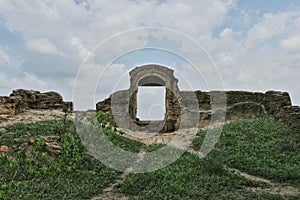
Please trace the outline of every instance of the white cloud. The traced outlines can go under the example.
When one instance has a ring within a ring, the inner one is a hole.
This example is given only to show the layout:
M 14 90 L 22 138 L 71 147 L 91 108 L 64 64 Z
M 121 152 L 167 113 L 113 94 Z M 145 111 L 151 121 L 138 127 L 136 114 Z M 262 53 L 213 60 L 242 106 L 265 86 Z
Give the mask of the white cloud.
M 279 13 L 267 13 L 263 15 L 262 19 L 248 30 L 246 44 L 247 47 L 251 47 L 267 40 L 273 37 L 277 36 L 290 30 L 293 21 L 297 21 L 296 20 L 297 15 L 299 17 L 300 12 L 283 12 Z
M 103 99 L 109 96 L 113 91 L 117 91 L 123 89 L 128 89 L 129 84 L 128 80 L 129 80 L 128 72 L 123 64 L 119 64 L 103 65 L 91 63 L 85 63 L 81 69 L 75 81 L 75 86 L 72 81 L 69 86 L 74 87 L 74 94 L 73 98 L 75 105 L 76 109 L 94 108 L 95 104 L 99 99 Z
M 2 88 L 6 83 L 7 79 L 6 81 L 6 75 L 2 73 L 0 73 L 0 89 L 2 85 Z
M 300 35 L 293 35 L 295 36 L 291 36 L 285 39 L 280 42 L 280 46 L 285 50 L 291 52 L 299 53 L 300 49 Z
M 47 84 L 45 81 L 38 79 L 35 75 L 27 73 L 22 74 L 12 78 L 3 73 L 0 73 L 0 91 L 7 94 L 7 93 L 11 92 L 11 90 L 18 88 L 30 89 L 39 90 L 44 90 L 47 88 Z
M 226 28 L 220 33 L 220 37 L 224 39 L 226 39 L 234 37 L 235 33 L 236 34 L 234 30 L 230 28 Z
M 46 88 L 47 87 L 47 83 L 43 81 L 38 79 L 35 75 L 27 73 L 23 73 L 25 74 L 17 78 L 14 78 L 11 80 L 11 84 L 16 88 L 25 88 L 29 89 L 33 88 L 38 90 L 42 90 Z
M 281 12 L 274 14 L 270 13 L 265 15 L 256 23 L 252 25 L 249 29 L 241 30 L 234 30 L 230 27 L 226 27 L 220 31 L 220 35 L 214 36 L 211 34 L 204 34 L 199 37 L 199 42 L 206 48 L 221 71 L 221 75 L 224 81 L 225 90 L 248 90 L 257 91 L 274 90 L 289 91 L 294 103 L 300 105 L 300 88 L 298 75 L 300 72 L 300 40 L 298 39 L 300 34 L 300 12 Z M 186 67 L 183 73 L 185 77 L 189 77 L 190 82 L 200 86 L 201 81 L 197 80 L 194 71 Z M 216 77 L 212 74 L 206 73 L 204 78 L 211 80 Z M 193 54 L 194 47 L 189 53 Z M 208 69 L 203 68 L 208 73 Z M 206 89 L 203 85 L 201 89 Z M 193 55 L 195 57 L 198 55 Z
M 10 64 L 10 58 L 6 53 L 5 51 L 4 53 L 4 51 L 0 49 L 0 64 L 2 65 L 6 64 Z
M 0 12 L 5 21 L 6 26 L 13 32 L 19 32 L 27 39 L 32 39 L 32 36 L 49 38 L 54 39 L 60 42 L 67 42 L 74 37 L 78 37 L 89 49 L 98 43 L 110 36 L 119 32 L 138 27 L 149 26 L 160 26 L 175 29 L 190 35 L 196 37 L 201 33 L 210 32 L 213 27 L 222 22 L 223 17 L 231 6 L 236 2 L 232 1 L 217 0 L 212 2 L 207 0 L 193 1 L 181 1 L 177 0 L 160 2 L 159 0 L 151 1 L 136 1 L 122 0 L 112 4 L 109 0 L 93 1 L 87 0 L 80 4 L 76 4 L 74 0 L 56 1 L 54 2 L 49 0 L 25 2 L 12 0 L 0 3 Z
M 140 87 L 138 88 L 137 97 L 137 117 L 141 120 L 162 120 L 164 119 L 165 109 L 165 87 Z
M 77 37 L 72 37 L 70 43 L 72 45 L 76 47 L 78 52 L 78 53 L 82 59 L 86 57 L 88 55 L 89 51 L 84 45 L 81 39 Z
M 300 58 L 299 52 L 300 48 L 300 19 L 300 11 L 266 13 L 255 23 L 251 21 L 251 17 L 244 18 L 247 28 L 243 29 L 239 27 L 225 27 L 219 35 L 211 34 L 224 22 L 230 8 L 234 7 L 239 13 L 243 13 L 247 17 L 247 10 L 242 10 L 236 6 L 236 0 L 220 0 L 210 1 L 206 0 L 192 1 L 185 0 L 149 1 L 137 1 L 121 0 L 116 3 L 106 0 L 93 1 L 87 0 L 77 5 L 74 0 L 56 1 L 47 0 L 43 1 L 35 0 L 28 2 L 13 0 L 0 1 L 0 15 L 6 28 L 11 32 L 21 36 L 28 49 L 20 49 L 24 62 L 19 69 L 24 77 L 14 76 L 10 82 L 21 87 L 28 86 L 36 87 L 37 85 L 52 88 L 54 84 L 61 93 L 72 90 L 73 84 L 66 84 L 63 75 L 58 78 L 53 78 L 45 84 L 38 75 L 42 71 L 46 74 L 67 74 L 71 71 L 75 72 L 83 60 L 95 46 L 109 37 L 120 32 L 135 28 L 149 26 L 159 26 L 177 30 L 197 39 L 208 51 L 219 67 L 227 89 L 263 90 L 268 89 L 288 90 L 300 100 L 298 79 Z M 137 34 L 123 37 L 107 43 L 102 46 L 102 51 L 95 52 L 94 60 L 110 60 L 104 63 L 93 62 L 84 72 L 80 83 L 83 106 L 85 95 L 90 95 L 91 88 L 94 90 L 91 80 L 98 78 L 100 72 L 105 69 L 105 65 L 129 49 L 148 46 L 150 42 L 148 33 L 141 31 Z M 108 96 L 115 84 L 128 85 L 128 70 L 123 62 L 112 66 L 104 75 L 100 86 L 104 86 L 106 90 L 101 90 L 101 98 Z M 205 87 L 204 80 L 199 81 L 199 77 L 192 68 L 179 71 L 187 80 L 185 84 L 187 88 L 191 82 L 193 87 L 197 85 Z M 205 79 L 214 81 L 216 77 L 207 64 L 209 59 L 205 58 L 202 63 L 194 63 L 200 66 L 202 70 L 207 71 Z M 194 55 L 194 44 L 185 43 L 180 46 L 172 44 L 196 59 L 204 55 Z M 0 63 L 10 64 L 10 69 L 13 69 L 12 62 L 18 59 L 0 50 Z M 176 34 L 169 37 L 170 41 L 176 41 Z M 73 83 L 68 75 L 67 81 Z M 41 55 L 37 56 L 33 52 L 37 52 Z M 31 74 L 24 75 L 25 71 Z M 158 44 L 162 46 L 167 44 Z
M 50 42 L 47 38 L 41 38 L 39 39 L 32 39 L 28 41 L 27 42 L 26 44 L 28 49 L 36 52 L 44 54 L 57 55 L 62 55 L 62 53 L 58 50 L 54 44 Z

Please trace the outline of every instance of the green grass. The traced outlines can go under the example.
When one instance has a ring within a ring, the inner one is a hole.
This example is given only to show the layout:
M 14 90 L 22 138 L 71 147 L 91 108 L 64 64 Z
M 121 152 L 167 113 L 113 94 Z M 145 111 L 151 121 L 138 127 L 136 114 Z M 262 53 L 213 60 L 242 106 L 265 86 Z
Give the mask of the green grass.
M 96 165 L 97 161 L 93 161 L 96 162 L 92 164 L 89 169 L 78 169 L 71 173 L 62 172 L 56 175 L 57 176 L 46 175 L 43 177 L 27 180 L 10 182 L 6 184 L 2 184 L 1 188 L 3 193 L 2 199 L 87 199 L 96 194 L 101 192 L 101 190 L 110 183 L 116 181 L 114 180 L 118 177 L 118 173 L 100 164 Z
M 66 125 L 64 125 L 62 120 L 54 120 L 52 121 L 44 121 L 36 123 L 26 124 L 20 123 L 13 125 L 5 127 L 6 131 L 4 131 L 0 132 L 0 140 L 2 144 L 5 144 L 11 146 L 16 146 L 16 147 L 26 141 L 35 137 L 35 136 L 42 135 L 63 135 L 65 130 L 64 131 L 64 126 L 70 127 L 73 123 L 71 121 L 67 121 Z
M 246 188 L 259 187 L 265 188 L 269 185 L 248 180 L 231 172 L 225 166 L 231 167 L 284 184 L 289 184 L 299 187 L 300 150 L 299 146 L 300 134 L 291 132 L 288 128 L 277 122 L 267 119 L 253 119 L 238 121 L 225 126 L 216 148 L 206 157 L 202 159 L 195 155 L 186 152 L 180 158 L 170 165 L 157 171 L 145 173 L 130 173 L 123 182 L 117 185 L 120 192 L 132 199 L 284 199 L 283 197 L 262 192 L 253 192 Z M 0 199 L 88 199 L 100 193 L 103 188 L 119 179 L 122 172 L 109 168 L 88 154 L 75 130 L 74 124 L 70 121 L 65 122 L 59 120 L 25 124 L 18 124 L 7 127 L 5 131 L 0 132 L 0 145 L 6 145 L 13 149 L 8 154 L 0 153 Z M 147 152 L 153 152 L 165 146 L 160 144 L 147 146 L 143 144 L 126 138 L 117 134 L 113 130 L 114 122 L 112 118 L 98 113 L 97 120 L 104 123 L 110 122 L 111 127 L 103 127 L 103 134 L 99 133 L 99 139 L 106 137 L 115 145 L 127 151 L 136 152 L 143 150 Z M 60 144 L 63 148 L 63 153 L 49 161 L 52 156 L 45 151 L 43 141 L 37 139 L 39 135 L 57 135 L 61 136 Z M 194 149 L 199 149 L 207 132 L 202 132 L 193 142 Z M 35 142 L 31 147 L 31 158 L 26 153 L 26 148 L 21 148 L 23 143 L 34 138 Z M 285 199 L 300 199 L 300 195 L 294 197 L 286 195 Z M 147 156 L 141 162 L 147 163 Z
M 172 164 L 165 168 L 152 172 L 140 174 L 130 174 L 123 183 L 119 185 L 120 191 L 128 196 L 132 199 L 253 199 L 257 198 L 270 199 L 280 199 L 278 195 L 256 194 L 245 189 L 244 187 L 263 186 L 263 184 L 259 184 L 245 179 L 221 168 L 214 168 L 214 170 L 210 169 L 211 164 L 210 162 L 214 155 L 209 159 L 205 160 L 201 159 L 197 156 L 190 153 L 185 153 L 182 157 Z
M 230 167 L 236 168 L 246 172 L 278 182 L 292 184 L 296 186 L 300 186 L 300 132 L 292 132 L 289 128 L 284 126 L 279 122 L 268 119 L 251 119 L 249 120 L 242 120 L 225 125 L 223 128 L 222 134 L 216 146 L 220 153 L 225 159 L 224 164 Z M 197 151 L 200 147 L 207 132 L 202 132 L 198 138 L 194 140 L 193 145 Z
M 90 197 L 98 193 L 110 183 L 115 181 L 120 176 L 121 172 L 118 172 L 103 165 L 101 162 L 94 159 L 86 153 L 85 149 L 76 133 L 72 121 L 65 124 L 61 121 L 47 121 L 30 124 L 17 124 L 6 128 L 6 131 L 0 133 L 1 141 L 1 145 L 8 145 L 12 150 L 9 155 L 2 153 L 0 155 L 0 199 L 82 199 Z M 55 158 L 55 161 L 49 163 L 47 160 L 50 156 L 47 152 L 43 150 L 43 145 L 37 138 L 38 135 L 61 135 L 60 145 L 63 147 L 63 153 Z M 35 143 L 33 144 L 32 157 L 31 159 L 26 156 L 26 150 L 18 147 L 24 142 L 30 139 L 35 139 Z
M 126 151 L 134 152 L 135 153 L 139 153 L 142 148 L 146 148 L 146 144 L 145 146 L 143 143 L 137 141 L 131 140 L 127 138 L 117 134 L 112 130 L 114 126 L 115 127 L 116 127 L 116 123 L 112 117 L 110 116 L 108 116 L 101 112 L 98 112 L 96 115 L 97 120 L 102 124 L 103 124 L 102 130 L 107 138 L 115 145 L 120 148 L 121 148 Z M 106 125 L 108 122 L 110 126 L 109 127 L 105 127 L 105 123 Z

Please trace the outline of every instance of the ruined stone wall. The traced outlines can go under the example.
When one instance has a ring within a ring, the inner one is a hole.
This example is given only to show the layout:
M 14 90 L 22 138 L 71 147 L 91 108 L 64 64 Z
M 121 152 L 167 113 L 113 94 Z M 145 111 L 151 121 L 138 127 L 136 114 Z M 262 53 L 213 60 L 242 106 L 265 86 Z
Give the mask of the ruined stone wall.
M 289 125 L 293 128 L 300 130 L 300 107 L 292 106 L 290 97 L 287 92 L 269 91 L 265 92 L 229 91 L 225 92 L 221 91 L 212 91 L 208 92 L 200 91 L 180 91 L 177 84 L 178 80 L 174 75 L 174 70 L 166 67 L 155 64 L 149 64 L 137 67 L 130 71 L 130 89 L 116 92 L 102 102 L 97 103 L 96 108 L 97 111 L 102 111 L 117 118 L 117 123 L 122 125 L 122 127 L 136 127 L 131 130 L 140 130 L 136 126 L 147 125 L 150 123 L 147 121 L 140 122 L 136 117 L 137 111 L 137 102 L 136 98 L 139 86 L 166 86 L 166 104 L 165 121 L 151 122 L 154 126 L 164 123 L 161 132 L 171 132 L 180 128 L 186 128 L 198 126 L 203 126 L 229 120 L 234 120 L 266 116 L 275 118 Z
M 264 93 L 260 92 L 234 91 L 226 91 L 226 120 L 234 120 L 268 116 L 278 120 L 288 125 L 293 129 L 300 130 L 300 106 L 292 106 L 291 100 L 289 95 L 287 92 L 273 91 L 268 91 Z M 200 120 L 199 124 L 208 124 L 211 116 L 210 109 L 211 111 L 211 103 L 213 102 L 218 103 L 211 98 L 211 92 L 195 91 L 183 91 L 179 93 L 181 93 L 183 106 L 189 103 L 190 100 L 193 95 L 196 94 L 198 100 L 198 104 L 200 112 Z
M 291 106 L 291 100 L 287 92 L 268 91 L 265 93 L 258 92 L 236 91 L 226 91 L 226 103 L 227 107 L 233 106 L 235 104 L 243 102 L 250 102 L 259 104 L 264 106 L 267 112 L 272 115 L 276 114 L 280 110 L 278 109 L 287 106 Z M 210 94 L 213 92 L 219 92 L 217 91 L 208 92 L 198 91 L 181 91 L 182 101 L 183 106 L 189 103 L 194 95 L 196 94 L 198 100 L 199 110 L 211 110 L 211 103 L 212 101 L 217 103 L 217 101 L 212 100 Z
M 24 112 L 29 109 L 36 109 L 40 110 L 45 109 L 66 109 L 66 111 L 73 111 L 73 106 L 72 102 L 64 102 L 62 96 L 59 94 L 55 92 L 51 92 L 41 93 L 39 91 L 19 89 L 18 90 L 14 90 L 8 97 L 0 97 L 0 115 L 7 116 L 13 116 L 20 113 Z
M 300 107 L 298 106 L 285 106 L 279 109 L 281 110 L 276 114 L 275 118 L 284 123 L 288 125 L 294 130 L 300 130 Z
M 16 108 L 15 100 L 8 97 L 0 97 L 0 117 L 4 117 L 11 116 L 15 115 L 15 106 Z
M 129 127 L 133 128 L 133 130 L 139 130 L 141 126 L 140 125 L 140 121 L 137 117 L 137 99 L 138 87 L 141 86 L 147 87 L 148 86 L 164 86 L 166 89 L 165 108 L 166 106 L 163 128 L 162 132 L 178 129 L 180 118 L 180 112 L 178 100 L 179 90 L 177 84 L 178 80 L 174 75 L 174 70 L 166 67 L 155 64 L 150 64 L 135 68 L 129 72 L 130 76 L 130 81 L 129 95 L 129 113 L 130 117 L 128 119 L 129 123 Z M 160 121 L 155 122 L 151 121 L 151 126 L 154 128 L 163 123 Z M 148 124 L 148 129 L 150 126 Z
M 260 92 L 232 91 L 226 91 L 226 120 L 234 120 L 267 116 L 278 120 L 288 125 L 293 129 L 300 130 L 300 106 L 292 106 L 290 97 L 287 92 L 269 91 L 264 93 Z M 190 126 L 194 126 L 196 124 L 190 119 L 194 118 L 190 115 L 200 114 L 198 125 L 209 125 L 212 113 L 212 102 L 217 103 L 219 102 L 211 98 L 213 92 L 219 92 L 217 91 L 208 92 L 198 91 L 179 91 L 179 98 L 180 106 L 174 108 L 180 110 L 189 110 L 189 112 L 181 112 L 184 113 L 188 113 L 180 116 L 182 120 L 186 121 L 190 120 Z M 118 96 L 112 104 L 116 107 L 117 113 L 121 114 L 126 112 L 126 109 L 131 106 L 127 99 L 129 92 L 125 90 L 121 92 L 113 94 L 108 98 L 96 104 L 96 111 L 102 111 L 108 114 L 112 114 L 111 109 L 111 97 L 118 94 Z M 195 95 L 197 100 L 199 102 L 195 102 Z M 171 131 L 172 125 L 170 129 L 166 131 Z M 175 99 L 169 99 L 170 101 Z

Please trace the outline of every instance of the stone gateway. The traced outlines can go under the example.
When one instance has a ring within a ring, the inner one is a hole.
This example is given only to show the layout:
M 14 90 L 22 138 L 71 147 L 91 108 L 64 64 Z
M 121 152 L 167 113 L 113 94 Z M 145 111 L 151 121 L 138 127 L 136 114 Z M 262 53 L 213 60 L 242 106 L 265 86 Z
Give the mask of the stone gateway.
M 177 130 L 181 123 L 187 124 L 187 120 L 191 120 L 188 126 L 193 127 L 208 125 L 211 121 L 212 112 L 219 112 L 212 109 L 212 103 L 218 103 L 218 99 L 214 99 L 220 91 L 212 91 L 208 92 L 202 91 L 180 91 L 177 85 L 178 81 L 174 75 L 174 70 L 168 68 L 163 66 L 151 64 L 137 67 L 130 71 L 130 88 L 127 90 L 118 91 L 112 94 L 106 99 L 97 103 L 96 110 L 101 111 L 114 117 L 120 127 L 124 127 L 132 130 L 144 131 L 142 130 L 161 132 L 172 132 Z M 220 109 L 225 109 L 226 115 L 226 120 L 234 120 L 268 116 L 276 119 L 288 125 L 293 129 L 300 130 L 300 106 L 292 106 L 290 97 L 287 92 L 272 91 L 268 91 L 264 93 L 258 92 L 234 91 L 225 91 L 226 107 Z M 166 108 L 164 120 L 160 121 L 140 121 L 137 117 L 137 94 L 139 86 L 165 86 L 166 90 L 165 105 Z M 195 114 L 199 116 L 197 121 L 193 121 L 190 116 Z M 196 97 L 196 101 L 193 103 L 193 97 Z M 195 105 L 193 108 L 188 105 Z M 182 114 L 183 109 L 185 114 Z

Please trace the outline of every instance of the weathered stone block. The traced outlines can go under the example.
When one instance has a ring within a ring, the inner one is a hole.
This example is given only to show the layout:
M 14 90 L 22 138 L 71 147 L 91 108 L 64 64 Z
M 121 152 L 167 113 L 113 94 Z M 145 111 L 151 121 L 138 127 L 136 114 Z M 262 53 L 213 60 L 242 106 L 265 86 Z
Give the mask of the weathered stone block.
M 59 94 L 55 92 L 51 91 L 52 92 L 40 93 L 39 91 L 19 89 L 18 90 L 14 90 L 8 97 L 0 97 L 0 115 L 15 116 L 13 115 L 18 114 L 24 112 L 29 109 L 64 109 L 64 108 L 71 112 L 73 111 L 73 103 L 71 102 L 64 102 L 62 96 Z
M 113 101 L 114 108 L 120 116 L 125 113 L 129 112 L 130 118 L 125 119 L 121 122 L 135 120 L 136 112 L 136 99 L 137 87 L 141 85 L 162 85 L 167 86 L 166 107 L 167 106 L 165 132 L 176 130 L 178 126 L 186 128 L 195 127 L 196 124 L 201 125 L 208 124 L 209 122 L 214 123 L 222 122 L 226 120 L 235 120 L 248 118 L 269 116 L 279 120 L 291 126 L 300 130 L 300 107 L 291 105 L 291 100 L 288 92 L 268 91 L 266 93 L 258 92 L 236 91 L 213 91 L 209 92 L 199 91 L 179 91 L 177 84 L 177 80 L 173 75 L 173 70 L 167 68 L 162 66 L 150 65 L 138 67 L 130 72 L 131 80 L 131 85 L 129 90 L 117 92 L 112 95 L 116 97 Z M 108 114 L 112 114 L 111 102 L 111 95 L 110 97 L 96 104 L 97 111 L 102 111 Z M 224 113 L 226 110 L 226 116 Z

